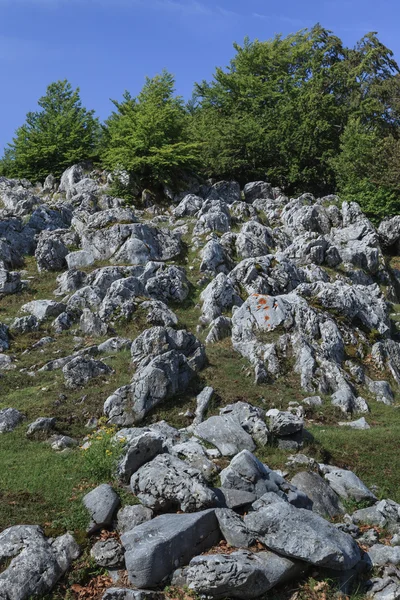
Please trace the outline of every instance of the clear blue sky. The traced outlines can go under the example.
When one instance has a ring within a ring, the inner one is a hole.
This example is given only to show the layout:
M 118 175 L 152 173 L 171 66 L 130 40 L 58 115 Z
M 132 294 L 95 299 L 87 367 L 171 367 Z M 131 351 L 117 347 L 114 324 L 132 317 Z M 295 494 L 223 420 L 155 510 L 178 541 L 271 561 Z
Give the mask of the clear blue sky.
M 0 0 L 0 150 L 10 141 L 16 128 L 23 123 L 27 112 L 36 109 L 37 99 L 44 94 L 47 85 L 53 81 L 66 78 L 75 86 L 79 86 L 84 104 L 95 111 L 102 120 L 111 112 L 110 98 L 120 98 L 125 88 L 135 94 L 140 90 L 146 75 L 152 76 L 165 67 L 176 76 L 178 93 L 190 98 L 193 82 L 212 77 L 215 66 L 226 66 L 233 54 L 232 42 L 242 42 L 244 37 L 267 39 L 277 33 L 286 34 L 319 22 L 339 35 L 347 44 L 352 45 L 367 31 L 378 31 L 381 40 L 393 51 L 400 62 L 400 0 L 266 0 L 125 0 Z

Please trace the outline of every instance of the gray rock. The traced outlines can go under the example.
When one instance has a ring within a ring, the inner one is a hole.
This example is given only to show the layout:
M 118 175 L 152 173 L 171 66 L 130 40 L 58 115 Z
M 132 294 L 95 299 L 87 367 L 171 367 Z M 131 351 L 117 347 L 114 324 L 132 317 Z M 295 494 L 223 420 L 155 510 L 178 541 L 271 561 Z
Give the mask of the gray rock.
M 62 369 L 66 385 L 71 388 L 83 386 L 88 383 L 91 379 L 102 376 L 108 375 L 112 373 L 112 369 L 103 362 L 93 359 L 88 356 L 77 356 L 69 361 Z
M 201 208 L 203 204 L 204 200 L 200 197 L 193 194 L 189 194 L 184 197 L 176 207 L 172 211 L 174 216 L 179 218 L 187 216 L 192 216 L 196 214 Z
M 36 317 L 39 322 L 41 322 L 48 318 L 52 317 L 56 317 L 60 314 L 65 311 L 67 305 L 51 300 L 35 300 L 23 305 L 21 308 L 22 312 L 28 313 Z
M 373 566 L 383 566 L 387 564 L 396 565 L 400 565 L 400 547 L 398 546 L 393 547 L 380 544 L 376 544 L 368 550 L 368 555 L 370 559 Z
M 131 478 L 131 490 L 146 507 L 160 511 L 165 511 L 177 508 L 185 512 L 192 512 L 217 505 L 217 499 L 213 491 L 207 487 L 206 483 L 200 471 L 190 466 L 178 458 L 164 454 L 158 456 L 150 462 L 141 467 Z
M 52 449 L 56 451 L 60 451 L 61 452 L 66 450 L 78 446 L 78 441 L 68 436 L 58 435 L 53 435 L 49 440 Z
M 153 517 L 153 511 L 150 509 L 142 505 L 129 505 L 122 508 L 118 511 L 117 518 L 117 526 L 120 533 L 124 533 L 145 522 L 150 521 Z
M 69 534 L 59 537 L 52 541 L 45 538 L 42 528 L 35 526 L 15 526 L 4 530 L 0 535 L 0 563 L 11 561 L 0 574 L 0 597 L 11 600 L 27 600 L 32 597 L 43 597 L 48 594 L 70 566 L 73 560 L 79 556 L 79 548 L 73 537 Z
M 78 269 L 84 267 L 91 266 L 95 262 L 94 258 L 90 252 L 83 250 L 71 252 L 65 256 L 65 260 L 69 269 Z
M 220 538 L 220 532 L 214 510 L 208 510 L 191 514 L 174 514 L 162 515 L 129 531 L 120 537 L 125 550 L 125 560 L 130 582 L 137 587 L 154 587 L 158 585 L 177 568 L 188 563 L 191 558 L 207 550 L 219 542 Z
M 246 432 L 250 434 L 259 444 L 266 445 L 268 442 L 269 436 L 269 432 L 265 422 L 265 412 L 261 409 L 243 401 L 239 401 L 226 406 L 219 410 L 222 416 L 232 416 Z
M 322 517 L 327 518 L 333 518 L 344 514 L 344 509 L 340 502 L 339 498 L 329 485 L 319 474 L 307 471 L 297 473 L 290 481 L 298 489 L 306 494 L 313 502 L 312 510 Z
M 245 186 L 243 191 L 246 202 L 251 203 L 258 199 L 268 199 L 273 198 L 273 194 L 272 187 L 269 183 L 262 181 L 257 181 L 255 182 L 247 183 Z
M 44 417 L 36 419 L 33 423 L 31 423 L 28 428 L 26 434 L 27 437 L 33 437 L 39 434 L 47 434 L 51 432 L 55 429 L 56 423 L 56 418 L 42 418 Z
M 146 301 L 141 304 L 141 308 L 147 311 L 146 319 L 148 323 L 155 326 L 172 327 L 176 326 L 178 323 L 178 318 L 174 312 L 168 308 L 168 306 L 163 302 L 159 300 L 153 300 L 151 301 Z
M 244 450 L 254 451 L 255 445 L 251 437 L 241 426 L 236 419 L 231 416 L 214 416 L 195 426 L 194 430 L 196 435 L 210 443 L 214 444 L 220 451 L 223 456 L 233 456 Z
M 39 323 L 37 318 L 33 315 L 23 317 L 15 318 L 13 322 L 10 327 L 10 331 L 15 334 L 22 334 L 31 332 L 39 330 Z
M 66 193 L 67 199 L 70 199 L 74 195 L 75 191 L 75 185 L 81 181 L 84 177 L 84 173 L 83 169 L 81 165 L 74 165 L 69 168 L 62 174 L 60 183 L 58 191 Z
M 233 547 L 242 548 L 246 548 L 252 545 L 255 541 L 254 534 L 248 530 L 242 518 L 232 510 L 227 508 L 218 508 L 215 512 L 222 535 L 228 544 Z
M 249 221 L 243 225 L 236 239 L 236 253 L 242 258 L 251 258 L 263 256 L 270 254 L 271 250 L 275 245 L 275 242 L 272 236 L 272 230 L 269 228 L 255 221 Z
M 160 592 L 145 590 L 122 588 L 108 588 L 102 597 L 102 600 L 165 600 L 165 596 L 164 593 Z
M 60 271 L 64 269 L 67 264 L 66 261 L 66 257 L 68 253 L 68 249 L 64 242 L 59 238 L 54 236 L 52 232 L 43 232 L 40 236 L 35 253 L 35 257 L 37 265 L 38 271 Z
M 384 499 L 369 507 L 355 511 L 352 515 L 352 521 L 356 524 L 368 524 L 370 525 L 388 529 L 390 531 L 397 531 L 400 524 L 400 505 L 392 500 L 388 499 Z
M 0 352 L 4 352 L 4 351 L 9 349 L 9 344 L 8 327 L 4 324 L 0 323 Z
M 120 503 L 120 500 L 118 496 L 109 484 L 101 484 L 83 497 L 83 503 L 89 513 L 91 520 L 89 527 L 89 532 L 92 533 L 104 527 L 111 525 L 114 515 Z
M 168 450 L 171 454 L 183 460 L 191 466 L 198 470 L 202 473 L 206 480 L 210 480 L 219 470 L 216 464 L 209 459 L 206 451 L 202 445 L 194 438 L 189 439 L 191 440 L 174 445 Z
M 25 418 L 23 414 L 17 410 L 13 408 L 8 408 L 0 410 L 0 434 L 13 431 Z
M 208 344 L 217 342 L 231 336 L 232 328 L 232 322 L 230 318 L 225 316 L 220 316 L 215 319 L 210 323 L 209 328 L 209 332 L 204 343 Z
M 338 425 L 341 426 L 345 426 L 349 427 L 353 429 L 362 430 L 369 430 L 370 426 L 367 422 L 363 416 L 359 419 L 354 421 L 343 422 L 339 422 Z
M 355 474 L 351 471 L 333 468 L 334 469 L 329 469 L 329 472 L 325 474 L 325 477 L 334 491 L 343 499 L 352 499 L 358 501 L 368 501 L 372 503 L 377 500 L 376 496 L 371 492 Z
M 248 514 L 245 518 L 245 522 L 249 529 L 254 532 L 259 540 L 272 550 L 289 557 L 298 559 L 316 565 L 322 566 L 336 570 L 347 570 L 355 566 L 361 559 L 360 551 L 356 543 L 349 535 L 344 533 L 322 518 L 311 511 L 296 508 L 287 503 L 275 503 Z
M 313 396 L 305 398 L 302 402 L 304 402 L 302 403 L 310 406 L 322 406 L 322 400 L 320 396 Z
M 207 386 L 200 393 L 196 398 L 196 406 L 195 417 L 193 421 L 193 425 L 195 426 L 199 424 L 203 421 L 204 415 L 208 407 L 212 397 L 214 393 L 214 388 Z
M 124 449 L 123 454 L 117 465 L 117 473 L 119 478 L 125 483 L 129 483 L 131 476 L 142 466 L 153 459 L 159 454 L 163 452 L 164 446 L 163 438 L 155 432 L 148 431 L 141 434 L 136 437 L 131 438 Z
M 243 302 L 236 287 L 224 273 L 219 273 L 207 287 L 203 291 L 200 296 L 203 303 L 201 320 L 202 324 L 208 324 L 221 315 L 225 311 L 229 310 L 234 306 L 240 306 Z
M 15 294 L 21 291 L 23 286 L 19 272 L 10 272 L 4 269 L 0 269 L 0 294 L 4 295 L 8 295 Z
M 389 574 L 381 578 L 374 578 L 367 582 L 368 588 L 368 598 L 372 598 L 374 600 L 400 600 L 400 578 L 394 574 L 394 577 Z
M 228 488 L 214 488 L 213 490 L 217 497 L 219 505 L 225 508 L 229 508 L 235 510 L 245 509 L 255 502 L 256 498 L 256 495 L 250 492 Z
M 103 322 L 101 318 L 96 314 L 89 310 L 90 309 L 85 308 L 82 313 L 79 324 L 81 331 L 85 334 L 89 336 L 97 337 L 106 335 L 107 331 L 107 324 Z
M 96 563 L 97 565 L 110 569 L 117 569 L 122 567 L 124 563 L 124 552 L 122 546 L 115 538 L 109 538 L 107 539 L 98 541 L 91 549 L 90 554 Z
M 223 245 L 216 239 L 211 239 L 200 252 L 201 261 L 200 268 L 200 272 L 205 273 L 211 273 L 215 274 L 222 273 L 228 274 L 233 265 L 232 261 L 229 257 Z

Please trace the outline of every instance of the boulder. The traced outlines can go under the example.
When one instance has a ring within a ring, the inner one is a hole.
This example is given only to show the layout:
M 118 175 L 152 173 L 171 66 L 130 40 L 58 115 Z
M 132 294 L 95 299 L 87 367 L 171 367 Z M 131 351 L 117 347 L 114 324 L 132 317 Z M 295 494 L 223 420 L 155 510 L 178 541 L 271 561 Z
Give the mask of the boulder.
M 46 418 L 42 417 L 37 419 L 32 423 L 28 427 L 26 434 L 27 437 L 33 437 L 37 435 L 44 435 L 48 434 L 54 430 L 56 426 L 56 418 Z
M 151 520 L 153 517 L 153 511 L 145 506 L 139 504 L 137 505 L 128 505 L 122 508 L 118 511 L 117 518 L 117 527 L 119 532 L 124 533 L 132 529 L 141 524 Z
M 236 419 L 231 416 L 214 416 L 195 426 L 194 432 L 197 436 L 216 446 L 220 451 L 223 456 L 233 456 L 245 449 L 251 451 L 255 450 L 255 444 L 251 437 L 241 426 Z
M 131 476 L 142 466 L 153 459 L 159 454 L 163 453 L 164 445 L 163 438 L 155 432 L 148 431 L 138 435 L 137 437 L 130 438 L 117 465 L 117 473 L 119 478 L 125 483 L 129 483 Z
M 54 318 L 61 314 L 66 309 L 66 305 L 62 303 L 57 302 L 53 300 L 34 300 L 29 302 L 21 307 L 22 312 L 28 313 L 36 317 L 39 322 L 41 322 L 48 318 L 52 317 Z
M 246 184 L 243 191 L 246 202 L 251 203 L 258 199 L 268 199 L 273 198 L 273 193 L 271 184 L 263 181 L 258 181 L 252 182 Z
M 247 526 L 256 536 L 263 543 L 270 549 L 288 557 L 302 560 L 311 564 L 343 571 L 353 568 L 361 559 L 360 551 L 355 541 L 347 534 L 342 532 L 333 525 L 311 511 L 296 508 L 287 503 L 275 503 L 248 514 L 244 519 Z
M 255 541 L 254 534 L 248 530 L 242 518 L 230 508 L 218 508 L 215 512 L 222 535 L 228 544 L 233 547 L 240 548 L 246 548 L 252 545 Z
M 241 306 L 243 302 L 236 287 L 232 283 L 224 273 L 219 273 L 203 291 L 200 296 L 203 303 L 201 320 L 202 324 L 208 324 L 218 317 L 224 312 L 230 309 L 234 306 Z
M 71 252 L 65 256 L 65 260 L 69 269 L 77 269 L 90 266 L 95 262 L 94 258 L 90 252 L 83 250 Z
M 206 412 L 212 397 L 214 393 L 214 388 L 207 386 L 200 392 L 196 398 L 196 404 L 195 417 L 193 421 L 193 425 L 195 426 L 199 424 L 203 421 L 204 415 Z
M 394 547 L 381 544 L 377 544 L 368 549 L 368 556 L 371 562 L 374 567 L 379 566 L 383 566 L 388 564 L 395 565 L 400 565 L 400 546 L 396 546 Z
M 290 481 L 298 489 L 306 494 L 312 500 L 312 510 L 322 517 L 331 519 L 344 514 L 344 510 L 337 495 L 323 478 L 317 473 L 306 471 L 297 473 Z
M 173 509 L 178 509 L 188 513 L 217 505 L 217 499 L 213 491 L 207 487 L 206 483 L 200 471 L 190 466 L 178 458 L 164 454 L 159 455 L 150 462 L 141 467 L 131 478 L 131 490 L 146 507 L 159 511 L 165 511 Z
M 334 468 L 329 468 L 329 471 L 325 474 L 325 478 L 333 490 L 343 499 L 351 499 L 357 501 L 367 501 L 371 503 L 375 502 L 377 498 L 352 471 Z
M 106 335 L 107 331 L 107 324 L 103 322 L 101 318 L 90 310 L 85 308 L 82 313 L 79 325 L 82 332 L 86 335 L 93 337 L 98 337 Z
M 0 434 L 13 431 L 25 418 L 23 414 L 17 410 L 13 408 L 8 408 L 0 410 Z
M 15 334 L 23 334 L 39 330 L 39 322 L 37 318 L 33 315 L 28 316 L 15 318 L 10 327 L 10 331 Z
M 41 234 L 35 253 L 35 257 L 37 265 L 38 271 L 60 271 L 64 269 L 67 264 L 66 261 L 66 257 L 69 251 L 67 247 L 62 240 L 52 235 L 47 235 Z
M 120 543 L 114 538 L 111 537 L 107 539 L 98 541 L 90 550 L 90 554 L 96 564 L 102 567 L 110 569 L 118 569 L 124 566 L 124 552 Z
M 111 486 L 107 484 L 101 484 L 83 497 L 83 504 L 89 513 L 91 520 L 89 527 L 89 532 L 93 533 L 103 528 L 111 525 L 113 520 L 114 515 L 120 503 L 120 500 L 118 496 Z
M 21 291 L 23 286 L 19 272 L 11 272 L 5 269 L 0 269 L 0 295 L 10 295 L 15 294 Z
M 138 587 L 150 588 L 158 585 L 178 567 L 187 564 L 192 557 L 206 551 L 220 541 L 220 529 L 213 509 L 191 514 L 172 514 L 162 515 L 148 522 L 144 523 L 125 533 L 120 537 L 125 551 L 125 560 L 130 583 Z
M 65 365 L 62 370 L 67 387 L 74 388 L 86 385 L 91 379 L 102 376 L 106 376 L 112 373 L 112 369 L 103 362 L 93 359 L 88 356 L 76 356 Z

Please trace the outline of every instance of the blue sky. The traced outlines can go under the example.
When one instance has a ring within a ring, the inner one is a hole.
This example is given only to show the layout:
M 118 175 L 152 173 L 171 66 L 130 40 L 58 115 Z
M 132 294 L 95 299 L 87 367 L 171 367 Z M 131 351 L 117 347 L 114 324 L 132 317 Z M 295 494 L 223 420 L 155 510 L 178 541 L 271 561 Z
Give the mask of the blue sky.
M 400 40 L 398 33 L 400 14 L 399 0 L 227 0 L 85 0 L 0 0 L 0 74 L 2 86 L 0 98 L 0 150 L 10 141 L 16 128 L 23 123 L 27 112 L 36 109 L 38 99 L 52 81 L 68 78 L 74 86 L 79 86 L 84 104 L 95 111 L 102 120 L 111 112 L 110 98 L 119 99 L 126 88 L 134 94 L 140 90 L 146 75 L 151 76 L 165 68 L 176 75 L 178 93 L 190 98 L 194 82 L 211 77 L 215 66 L 226 66 L 233 54 L 232 42 L 242 42 L 244 37 L 267 39 L 277 33 L 286 34 L 319 22 L 339 35 L 347 44 L 352 45 L 367 31 L 378 31 L 381 40 L 393 51 L 400 62 Z

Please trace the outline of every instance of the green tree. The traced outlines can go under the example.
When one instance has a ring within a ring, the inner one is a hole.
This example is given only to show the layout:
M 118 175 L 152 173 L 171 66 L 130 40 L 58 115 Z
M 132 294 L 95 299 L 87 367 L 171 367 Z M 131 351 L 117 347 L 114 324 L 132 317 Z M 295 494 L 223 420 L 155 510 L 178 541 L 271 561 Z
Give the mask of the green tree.
M 24 125 L 17 129 L 15 137 L 6 150 L 2 162 L 2 169 L 5 174 L 12 177 L 24 177 L 34 180 L 42 180 L 50 173 L 58 176 L 68 167 L 77 162 L 95 158 L 98 151 L 100 128 L 98 120 L 94 116 L 94 112 L 86 110 L 82 105 L 79 92 L 79 88 L 74 90 L 69 82 L 65 80 L 52 83 L 47 89 L 46 95 L 39 99 L 38 103 L 40 110 L 36 112 L 29 112 Z
M 173 76 L 164 70 L 160 75 L 147 79 L 141 93 L 134 99 L 128 92 L 124 93 L 122 102 L 113 101 L 116 109 L 105 123 L 105 146 L 102 156 L 103 165 L 112 171 L 119 170 L 127 171 L 133 180 L 144 185 L 156 185 L 162 183 L 171 183 L 184 171 L 189 171 L 197 165 L 199 144 L 191 142 L 188 135 L 188 124 L 190 116 L 181 97 L 175 95 Z

